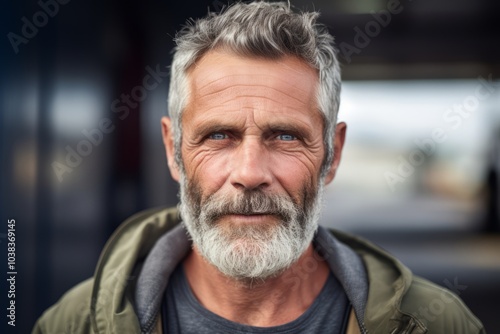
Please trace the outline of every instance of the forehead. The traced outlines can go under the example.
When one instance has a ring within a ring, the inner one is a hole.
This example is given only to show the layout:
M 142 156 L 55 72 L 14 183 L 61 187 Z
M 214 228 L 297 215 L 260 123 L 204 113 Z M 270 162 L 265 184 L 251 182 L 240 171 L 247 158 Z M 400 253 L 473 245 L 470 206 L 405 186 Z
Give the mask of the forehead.
M 248 73 L 247 69 L 251 67 L 254 74 L 270 74 L 268 69 L 272 68 L 275 75 L 286 75 L 298 79 L 306 73 L 317 78 L 317 71 L 304 61 L 297 57 L 288 55 L 275 59 L 270 59 L 258 57 L 245 57 L 228 52 L 216 50 L 208 52 L 199 59 L 188 71 L 188 76 L 192 78 L 194 83 L 202 83 L 226 75 L 231 74 L 235 75 Z
M 222 93 L 228 97 L 242 97 L 242 93 L 256 97 L 269 97 L 271 91 L 276 103 L 284 102 L 289 103 L 303 103 L 316 105 L 316 94 L 319 81 L 318 71 L 302 60 L 293 56 L 284 56 L 278 59 L 268 59 L 253 57 L 244 57 L 221 51 L 210 51 L 195 63 L 188 71 L 188 76 L 190 91 L 190 101 L 206 98 L 221 97 Z

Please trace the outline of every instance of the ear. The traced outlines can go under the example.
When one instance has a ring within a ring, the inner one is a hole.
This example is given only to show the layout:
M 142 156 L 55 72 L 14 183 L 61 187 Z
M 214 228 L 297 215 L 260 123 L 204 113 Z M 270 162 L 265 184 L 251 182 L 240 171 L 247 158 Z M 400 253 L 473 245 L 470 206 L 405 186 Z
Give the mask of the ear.
M 169 169 L 172 177 L 175 181 L 179 182 L 180 178 L 179 168 L 175 160 L 175 149 L 173 133 L 172 128 L 172 123 L 170 117 L 162 117 L 161 122 L 163 142 L 165 147 L 166 155 Z
M 333 140 L 334 144 L 334 155 L 333 160 L 328 173 L 325 179 L 325 185 L 330 183 L 334 179 L 337 170 L 340 163 L 342 150 L 344 145 L 347 127 L 346 123 L 341 122 L 336 125 L 335 135 Z

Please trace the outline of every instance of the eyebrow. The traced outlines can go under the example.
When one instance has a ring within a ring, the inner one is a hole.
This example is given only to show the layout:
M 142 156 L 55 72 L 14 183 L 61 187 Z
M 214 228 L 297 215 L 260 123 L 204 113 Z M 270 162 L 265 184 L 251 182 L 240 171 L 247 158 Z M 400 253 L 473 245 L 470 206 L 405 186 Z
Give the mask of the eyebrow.
M 306 136 L 310 133 L 312 129 L 307 129 L 307 127 L 294 124 L 279 122 L 274 122 L 276 123 L 267 124 L 265 125 L 264 132 L 290 132 L 295 134 L 299 134 L 302 136 Z
M 235 131 L 238 126 L 234 124 L 225 123 L 220 121 L 208 120 L 210 121 L 205 121 L 197 125 L 194 134 L 196 140 L 202 139 L 208 135 L 215 132 L 228 131 Z

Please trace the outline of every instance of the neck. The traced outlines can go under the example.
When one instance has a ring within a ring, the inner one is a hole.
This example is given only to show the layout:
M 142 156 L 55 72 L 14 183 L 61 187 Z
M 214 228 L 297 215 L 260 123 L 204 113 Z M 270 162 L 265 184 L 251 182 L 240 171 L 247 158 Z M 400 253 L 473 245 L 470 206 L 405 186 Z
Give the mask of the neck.
M 196 248 L 192 250 L 184 261 L 184 269 L 191 288 L 195 296 L 202 305 L 212 312 L 228 320 L 247 325 L 265 327 L 281 325 L 294 320 L 304 313 L 319 294 L 328 277 L 330 269 L 327 265 L 314 250 L 311 244 L 297 262 L 278 276 L 261 280 L 256 279 L 243 281 L 229 278 L 218 271 L 215 267 L 204 260 Z

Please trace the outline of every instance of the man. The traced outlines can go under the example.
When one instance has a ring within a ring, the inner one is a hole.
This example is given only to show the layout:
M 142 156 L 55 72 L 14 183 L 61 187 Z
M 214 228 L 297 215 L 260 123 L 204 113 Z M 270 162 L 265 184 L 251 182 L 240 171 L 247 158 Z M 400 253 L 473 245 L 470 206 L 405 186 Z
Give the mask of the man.
M 33 333 L 485 333 L 482 325 L 455 295 L 418 277 L 387 253 L 360 239 L 337 232 L 330 233 L 318 226 L 323 186 L 332 181 L 339 164 L 346 131 L 345 123 L 336 124 L 340 90 L 340 73 L 332 36 L 316 21 L 317 13 L 292 13 L 288 4 L 256 2 L 248 4 L 237 3 L 219 15 L 213 14 L 185 28 L 177 37 L 169 95 L 169 118 L 162 118 L 163 137 L 171 176 L 180 183 L 180 217 L 175 209 L 151 210 L 132 217 L 118 229 L 103 251 L 94 277 L 69 292 L 38 321 Z M 428 308 L 438 300 L 443 304 L 438 313 L 429 313 Z

